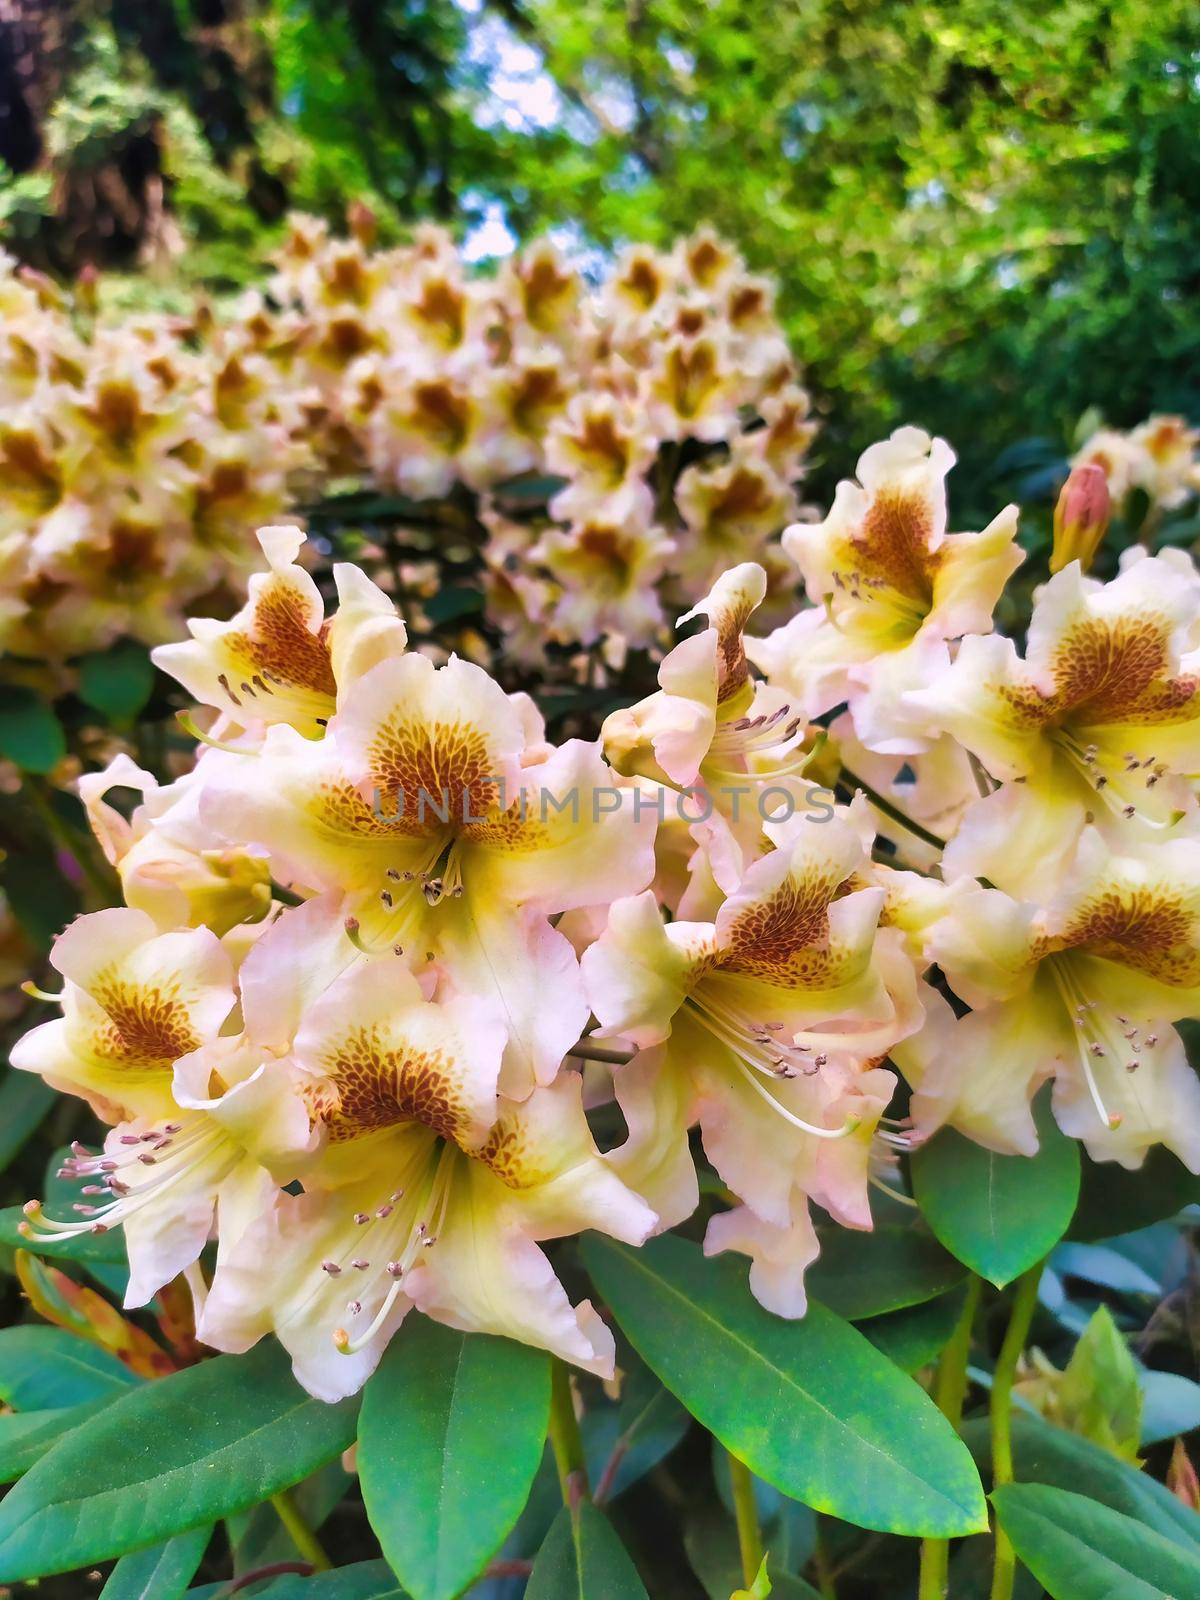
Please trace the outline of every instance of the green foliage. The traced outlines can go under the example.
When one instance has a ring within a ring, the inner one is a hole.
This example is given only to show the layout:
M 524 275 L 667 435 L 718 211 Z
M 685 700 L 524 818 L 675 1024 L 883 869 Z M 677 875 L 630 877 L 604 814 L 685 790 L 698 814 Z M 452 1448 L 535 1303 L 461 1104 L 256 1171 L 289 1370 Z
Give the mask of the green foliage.
M 354 1440 L 356 1405 L 323 1405 L 298 1390 L 280 1347 L 266 1343 L 244 1357 L 221 1357 L 125 1394 L 52 1446 L 0 1505 L 0 1582 L 62 1571 L 153 1544 L 244 1509 L 293 1484 L 339 1454 Z
M 212 1534 L 212 1528 L 202 1527 L 178 1536 L 162 1545 L 124 1557 L 118 1562 L 101 1593 L 100 1600 L 179 1600 L 196 1571 Z
M 0 752 L 24 771 L 36 774 L 44 774 L 52 770 L 66 753 L 66 743 L 62 728 L 52 707 L 34 690 L 20 685 L 6 685 L 3 703 L 0 707 Z
M 764 1311 L 749 1295 L 742 1269 L 730 1260 L 706 1261 L 696 1247 L 668 1235 L 636 1251 L 590 1235 L 584 1253 L 595 1280 L 639 1354 L 723 1444 L 769 1483 L 819 1509 L 866 1527 L 944 1536 L 975 1531 L 983 1522 L 983 1496 L 963 1447 L 930 1401 L 841 1319 L 814 1302 L 803 1321 L 790 1325 Z M 839 1463 L 836 1476 L 825 1470 L 832 1459 Z
M 931 1142 L 914 1155 L 911 1165 L 914 1192 L 924 1216 L 942 1243 L 972 1270 L 1002 1288 L 1013 1281 L 1049 1252 L 1069 1226 L 1079 1194 L 1079 1145 L 1060 1132 L 1052 1116 L 1047 1095 L 1041 1095 L 1036 1111 L 1040 1148 L 1033 1158 L 997 1155 L 947 1127 L 940 1130 Z M 1037 1193 L 1037 1207 L 1030 1208 L 1030 1193 Z
M 1094 1501 L 1062 1489 L 1036 1484 L 1010 1484 L 995 1491 L 992 1498 L 1001 1522 L 1019 1556 L 1055 1600 L 1109 1600 L 1118 1593 L 1122 1600 L 1175 1600 L 1200 1591 L 1200 1557 L 1137 1522 Z
M 565 1508 L 560 1512 L 538 1556 L 526 1590 L 526 1600 L 648 1600 L 645 1589 L 629 1557 L 604 1516 L 590 1504 L 584 1502 L 575 1514 Z
M 359 1468 L 367 1510 L 389 1562 L 415 1600 L 451 1600 L 471 1582 L 512 1528 L 524 1506 L 543 1453 L 550 1403 L 550 1359 L 543 1353 L 502 1339 L 460 1333 L 423 1320 L 395 1342 L 365 1389 L 359 1433 Z

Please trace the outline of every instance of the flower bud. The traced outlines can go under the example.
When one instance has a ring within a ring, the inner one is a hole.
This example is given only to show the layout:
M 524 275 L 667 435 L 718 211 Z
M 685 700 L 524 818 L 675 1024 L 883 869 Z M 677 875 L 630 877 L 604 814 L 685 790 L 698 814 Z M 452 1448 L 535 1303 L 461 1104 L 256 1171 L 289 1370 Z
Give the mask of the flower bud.
M 1107 479 L 1103 468 L 1094 463 L 1084 463 L 1073 468 L 1062 489 L 1054 512 L 1052 553 L 1050 560 L 1050 571 L 1055 574 L 1073 560 L 1079 560 L 1082 571 L 1087 571 L 1106 532 L 1110 518 L 1111 502 Z

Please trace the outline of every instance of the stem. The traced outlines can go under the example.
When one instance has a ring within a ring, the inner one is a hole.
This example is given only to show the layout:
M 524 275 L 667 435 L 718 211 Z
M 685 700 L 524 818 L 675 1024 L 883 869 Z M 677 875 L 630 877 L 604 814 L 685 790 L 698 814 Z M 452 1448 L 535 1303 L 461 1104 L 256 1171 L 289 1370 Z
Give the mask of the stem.
M 584 1059 L 614 1065 L 626 1065 L 636 1052 L 605 1047 L 593 1044 L 588 1039 L 582 1039 L 566 1053 Z
M 327 1571 L 332 1569 L 332 1563 L 312 1528 L 298 1506 L 290 1490 L 285 1489 L 270 1497 L 270 1501 L 301 1556 L 317 1571 Z
M 26 799 L 57 847 L 69 854 L 76 863 L 101 907 L 122 904 L 122 892 L 118 877 L 106 860 L 99 866 L 91 836 L 76 832 L 56 811 L 48 784 L 27 773 L 24 786 Z
M 979 1277 L 971 1273 L 963 1310 L 954 1331 L 939 1360 L 934 1397 L 939 1408 L 954 1428 L 959 1427 L 967 1388 L 967 1370 L 972 1328 L 979 1303 L 982 1285 Z M 918 1600 L 944 1600 L 948 1586 L 949 1542 L 945 1539 L 927 1538 L 922 1541 Z
M 574 1515 L 581 1501 L 588 1496 L 588 1479 L 582 1440 L 575 1412 L 569 1370 L 560 1358 L 552 1358 L 552 1383 L 549 1436 L 558 1474 L 563 1501 Z
M 875 807 L 922 841 L 940 850 L 945 849 L 946 841 L 906 815 L 900 808 L 843 766 L 840 777 L 847 786 L 860 790 Z
M 239 1577 L 231 1580 L 225 1588 L 219 1591 L 220 1600 L 230 1597 L 269 1577 L 290 1574 L 308 1576 L 312 1574 L 313 1568 L 308 1561 L 282 1561 L 263 1566 L 244 1573 Z
M 993 1489 L 1013 1481 L 1011 1426 L 1012 1389 L 1017 1365 L 1032 1323 L 1044 1262 L 1039 1262 L 1019 1279 L 1008 1326 L 994 1373 L 990 1402 Z M 995 1546 L 991 1600 L 1011 1600 L 1015 1575 L 1016 1559 L 1012 1544 L 997 1521 L 994 1537 Z
M 763 1559 L 763 1548 L 752 1476 L 746 1465 L 732 1453 L 727 1451 L 731 1481 L 739 1549 L 744 1583 L 748 1589 L 754 1582 Z
M 819 1592 L 824 1600 L 837 1600 L 836 1580 L 818 1515 L 813 1554 L 813 1564 Z

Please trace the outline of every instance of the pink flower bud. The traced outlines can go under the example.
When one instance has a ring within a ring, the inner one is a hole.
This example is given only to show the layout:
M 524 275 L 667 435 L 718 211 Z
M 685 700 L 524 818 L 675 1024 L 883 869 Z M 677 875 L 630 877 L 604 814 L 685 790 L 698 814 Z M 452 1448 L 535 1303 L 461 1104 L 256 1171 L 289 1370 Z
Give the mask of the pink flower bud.
M 1062 489 L 1055 509 L 1053 527 L 1053 542 L 1050 571 L 1055 574 L 1073 560 L 1079 560 L 1082 570 L 1087 571 L 1106 532 L 1110 520 L 1111 502 L 1107 479 L 1103 468 L 1093 462 L 1074 467 Z

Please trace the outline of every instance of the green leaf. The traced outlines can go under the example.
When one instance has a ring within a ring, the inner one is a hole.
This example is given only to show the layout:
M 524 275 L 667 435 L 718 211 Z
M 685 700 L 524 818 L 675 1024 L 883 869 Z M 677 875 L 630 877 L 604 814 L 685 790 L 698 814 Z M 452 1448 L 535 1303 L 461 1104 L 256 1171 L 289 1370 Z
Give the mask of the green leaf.
M 284 1575 L 245 1592 L 255 1600 L 408 1600 L 383 1561 L 357 1563 L 310 1577 Z M 187 1591 L 187 1600 L 227 1600 L 229 1583 L 222 1581 Z
M 1176 1214 L 1188 1204 L 1200 1203 L 1200 1177 L 1189 1172 L 1174 1154 L 1161 1145 L 1150 1150 L 1141 1168 L 1131 1172 L 1113 1162 L 1095 1163 L 1085 1157 L 1082 1164 L 1080 1201 L 1068 1235 L 1071 1240 L 1095 1241 L 1142 1228 Z
M 112 1395 L 139 1384 L 140 1380 L 111 1353 L 62 1328 L 38 1325 L 24 1325 L 0 1330 L 0 1399 L 20 1411 L 36 1411 L 68 1407 Z
M 393 1342 L 365 1389 L 359 1428 L 358 1467 L 367 1514 L 389 1564 L 416 1600 L 450 1600 L 470 1584 L 503 1541 L 523 1509 L 543 1453 L 550 1406 L 550 1366 L 545 1353 L 503 1338 L 463 1333 L 421 1318 L 405 1329 L 405 1338 Z
M 356 1404 L 327 1405 L 310 1398 L 296 1385 L 286 1356 L 275 1342 L 264 1342 L 243 1357 L 222 1356 L 128 1392 L 56 1444 L 0 1502 L 0 1583 L 67 1570 L 147 1546 L 245 1509 L 304 1478 L 347 1448 L 354 1439 Z
M 179 1535 L 163 1544 L 126 1556 L 119 1561 L 101 1592 L 100 1600 L 179 1600 L 200 1564 L 212 1534 L 211 1526 L 201 1527 Z
M 1076 1207 L 1080 1185 L 1080 1161 L 1077 1142 L 1064 1136 L 1054 1121 L 1046 1094 L 1035 1105 L 1040 1150 L 1032 1157 L 998 1155 L 946 1127 L 911 1157 L 912 1190 L 931 1228 L 947 1249 L 976 1273 L 1002 1288 L 1044 1257 L 1065 1233 Z
M 145 706 L 154 690 L 155 670 L 146 647 L 132 640 L 122 640 L 107 650 L 83 656 L 78 662 L 80 698 L 115 726 L 128 726 Z
M 1002 1486 L 991 1495 L 1000 1521 L 1018 1556 L 1055 1600 L 1182 1600 L 1200 1594 L 1200 1559 L 1130 1518 L 1079 1494 L 1044 1485 L 1015 1483 Z
M 0 1170 L 6 1167 L 41 1123 L 58 1096 L 37 1074 L 6 1070 L 0 1083 Z
M 581 1502 L 575 1521 L 567 1509 L 560 1511 L 537 1557 L 525 1593 L 525 1600 L 648 1600 L 647 1593 L 626 1550 L 602 1513 L 588 1501 Z
M 0 1482 L 7 1483 L 21 1477 L 64 1434 L 79 1426 L 108 1403 L 111 1395 L 81 1404 L 43 1410 L 0 1414 Z
M 978 1476 L 964 1446 L 930 1399 L 850 1326 L 816 1302 L 801 1321 L 789 1322 L 767 1313 L 749 1294 L 741 1264 L 728 1258 L 705 1259 L 697 1246 L 667 1234 L 635 1250 L 589 1234 L 582 1251 L 594 1279 L 638 1353 L 697 1418 L 759 1476 L 791 1497 L 860 1526 L 915 1535 L 950 1536 L 978 1531 L 986 1525 L 986 1509 Z
M 922 1303 L 943 1294 L 966 1278 L 965 1268 L 928 1233 L 915 1227 L 884 1225 L 867 1234 L 839 1227 L 820 1230 L 821 1254 L 805 1276 L 808 1294 L 838 1315 L 854 1322 Z
M 1077 1491 L 1135 1519 L 1169 1539 L 1200 1554 L 1200 1517 L 1155 1479 L 1085 1439 L 1038 1418 L 1017 1413 L 1013 1420 L 1014 1471 L 1019 1482 L 1043 1483 Z M 986 1457 L 989 1449 L 986 1427 L 977 1430 L 980 1453 Z
M 424 602 L 422 608 L 430 624 L 436 626 L 446 624 L 480 612 L 483 608 L 484 598 L 480 591 L 462 586 L 445 586 Z
M 33 690 L 25 686 L 6 684 L 0 703 L 0 752 L 24 771 L 36 774 L 45 774 L 51 771 L 66 754 L 67 747 L 62 727 L 52 706 Z
M 1120 1333 L 1107 1306 L 1099 1305 L 1077 1342 L 1066 1368 L 1052 1389 L 1064 1426 L 1127 1459 L 1136 1460 L 1141 1431 L 1142 1395 L 1137 1369 L 1125 1338 Z
M 865 1321 L 860 1330 L 877 1349 L 903 1371 L 910 1374 L 935 1361 L 951 1337 L 963 1308 L 965 1290 L 961 1288 L 920 1305 L 907 1308 Z

